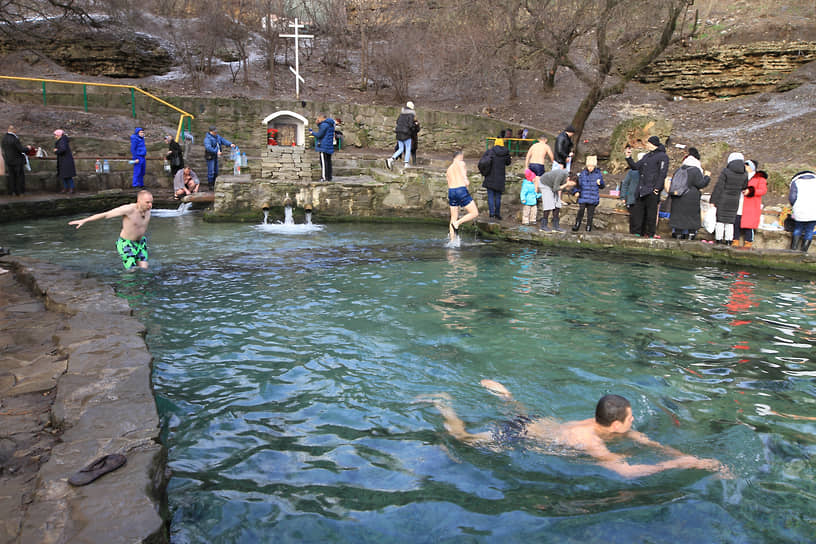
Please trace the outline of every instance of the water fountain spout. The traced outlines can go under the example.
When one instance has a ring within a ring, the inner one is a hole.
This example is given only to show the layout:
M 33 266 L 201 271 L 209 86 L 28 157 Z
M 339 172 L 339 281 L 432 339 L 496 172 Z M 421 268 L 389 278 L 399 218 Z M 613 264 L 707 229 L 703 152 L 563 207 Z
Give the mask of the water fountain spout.
M 268 219 L 270 208 L 270 207 L 269 203 L 263 203 L 261 207 L 262 213 L 263 211 L 264 217 L 263 224 L 268 224 Z

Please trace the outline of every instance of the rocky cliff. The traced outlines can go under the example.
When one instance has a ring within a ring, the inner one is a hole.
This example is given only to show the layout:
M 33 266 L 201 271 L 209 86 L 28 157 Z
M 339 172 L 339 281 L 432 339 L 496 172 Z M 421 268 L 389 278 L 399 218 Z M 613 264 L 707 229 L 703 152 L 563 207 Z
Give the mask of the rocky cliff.
M 708 100 L 729 98 L 772 90 L 788 90 L 797 84 L 793 81 L 788 80 L 786 76 L 802 65 L 816 60 L 816 42 L 759 42 L 745 45 L 726 45 L 699 51 L 664 57 L 653 64 L 637 79 L 644 83 L 656 83 L 662 89 L 673 96 Z

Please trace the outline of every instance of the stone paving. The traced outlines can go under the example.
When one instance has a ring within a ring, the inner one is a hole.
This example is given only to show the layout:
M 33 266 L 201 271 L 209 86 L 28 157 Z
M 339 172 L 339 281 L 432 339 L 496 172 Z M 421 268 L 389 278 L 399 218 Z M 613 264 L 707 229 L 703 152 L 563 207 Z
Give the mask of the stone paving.
M 26 259 L 7 257 L 0 259 L 0 490 L 0 544 L 83 542 L 91 543 L 142 542 L 167 542 L 167 525 L 161 513 L 165 483 L 165 451 L 159 443 L 159 422 L 150 382 L 151 358 L 144 341 L 144 326 L 132 317 L 128 303 L 99 282 L 49 264 Z M 66 482 L 72 474 L 103 455 L 119 452 L 127 457 L 127 464 L 84 487 L 72 487 Z

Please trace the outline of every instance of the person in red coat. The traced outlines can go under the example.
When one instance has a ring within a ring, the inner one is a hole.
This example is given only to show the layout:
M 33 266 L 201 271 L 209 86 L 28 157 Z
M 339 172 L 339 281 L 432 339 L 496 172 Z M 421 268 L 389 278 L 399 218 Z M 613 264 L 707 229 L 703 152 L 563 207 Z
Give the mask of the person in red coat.
M 747 249 L 751 249 L 754 239 L 754 231 L 759 225 L 761 217 L 762 203 L 762 197 L 767 191 L 767 174 L 763 171 L 758 171 L 756 161 L 750 159 L 744 163 L 749 180 L 747 188 L 742 191 L 738 212 L 734 224 L 734 238 L 732 243 L 733 247 L 743 247 Z M 740 239 L 744 237 L 744 247 Z

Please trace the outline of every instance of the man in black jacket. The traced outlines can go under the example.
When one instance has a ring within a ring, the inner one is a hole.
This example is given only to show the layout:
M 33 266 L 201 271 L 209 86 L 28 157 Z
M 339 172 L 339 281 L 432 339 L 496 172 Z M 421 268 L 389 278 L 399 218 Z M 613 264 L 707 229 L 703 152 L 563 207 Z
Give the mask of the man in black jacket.
M 22 196 L 25 192 L 25 175 L 24 170 L 27 147 L 23 146 L 15 133 L 15 126 L 9 125 L 7 134 L 3 136 L 0 146 L 2 149 L 2 154 L 6 169 L 7 183 L 7 187 L 9 196 L 14 195 Z
M 572 138 L 574 135 L 575 131 L 572 125 L 568 125 L 563 132 L 558 135 L 555 142 L 554 159 L 552 168 L 553 170 L 562 169 L 570 170 L 572 155 L 573 157 L 573 145 Z
M 664 186 L 669 167 L 669 159 L 664 146 L 657 136 L 651 136 L 647 142 L 648 153 L 640 160 L 636 162 L 631 158 L 631 148 L 627 146 L 625 150 L 625 157 L 630 169 L 639 171 L 639 181 L 636 201 L 630 208 L 630 212 L 633 216 L 630 225 L 631 229 L 634 234 L 649 238 L 656 237 L 657 215 L 660 193 Z

